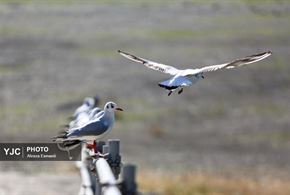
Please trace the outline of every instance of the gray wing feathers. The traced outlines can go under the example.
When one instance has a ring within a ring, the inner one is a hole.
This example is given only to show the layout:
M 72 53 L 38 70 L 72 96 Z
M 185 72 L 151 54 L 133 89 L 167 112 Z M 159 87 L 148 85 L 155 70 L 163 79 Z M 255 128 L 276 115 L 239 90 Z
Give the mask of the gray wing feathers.
M 249 56 L 239 59 L 235 60 L 231 62 L 222 64 L 207 66 L 201 68 L 195 69 L 191 69 L 183 70 L 181 75 L 183 76 L 194 75 L 199 73 L 203 73 L 215 71 L 222 69 L 228 69 L 235 68 L 241 66 L 242 66 L 256 62 L 266 58 L 272 54 L 271 50 L 267 52 L 265 52 Z
M 248 56 L 244 58 L 238 59 L 228 63 L 218 65 L 214 65 L 201 68 L 200 70 L 199 68 L 199 72 L 207 72 L 214 71 L 225 68 L 227 69 L 234 68 L 241 66 L 242 66 L 256 62 L 261 60 L 264 59 L 272 54 L 272 52 L 270 51 L 266 52 L 265 52 L 249 56 Z
M 181 71 L 179 70 L 174 67 L 168 65 L 162 64 L 141 58 L 137 56 L 135 56 L 131 54 L 118 50 L 119 53 L 126 58 L 136 62 L 141 63 L 151 69 L 159 71 L 165 73 L 173 75 L 175 75 Z
M 109 129 L 109 124 L 104 122 L 103 120 L 98 120 L 94 122 L 92 122 L 78 129 L 75 129 L 68 134 L 67 137 L 74 137 L 91 136 L 97 136 L 102 134 Z

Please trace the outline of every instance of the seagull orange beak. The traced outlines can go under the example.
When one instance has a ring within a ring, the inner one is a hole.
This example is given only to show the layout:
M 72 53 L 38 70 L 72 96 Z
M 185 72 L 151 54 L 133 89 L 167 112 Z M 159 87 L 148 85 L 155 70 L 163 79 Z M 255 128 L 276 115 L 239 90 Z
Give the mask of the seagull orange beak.
M 125 111 L 123 109 L 118 107 L 118 108 L 115 109 L 118 111 Z

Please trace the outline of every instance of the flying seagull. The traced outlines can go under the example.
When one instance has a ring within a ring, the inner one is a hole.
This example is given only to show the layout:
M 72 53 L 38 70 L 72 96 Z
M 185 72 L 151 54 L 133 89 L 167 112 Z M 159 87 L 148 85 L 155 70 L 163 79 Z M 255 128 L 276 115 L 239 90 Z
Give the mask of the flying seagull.
M 172 66 L 167 65 L 151 61 L 122 51 L 118 50 L 119 54 L 131 60 L 136 62 L 141 63 L 151 69 L 155 70 L 172 75 L 170 79 L 160 82 L 159 81 L 159 86 L 169 91 L 168 96 L 170 96 L 173 91 L 179 89 L 178 94 L 180 94 L 183 92 L 183 88 L 190 86 L 195 83 L 201 79 L 204 79 L 204 73 L 215 71 L 223 69 L 229 69 L 238 67 L 253 63 L 261 60 L 266 58 L 273 53 L 270 51 L 265 52 L 249 56 L 239 59 L 234 60 L 234 61 L 222 64 L 207 66 L 201 68 L 191 69 L 183 69 L 185 70 L 178 69 Z
M 93 144 L 88 144 L 88 148 L 94 148 L 96 153 L 96 144 L 95 140 L 103 138 L 107 133 L 109 133 L 113 126 L 115 119 L 115 111 L 123 111 L 123 109 L 118 107 L 117 107 L 116 103 L 112 102 L 107 102 L 104 107 L 104 111 L 96 112 L 96 115 L 92 117 L 92 120 L 90 120 L 86 123 L 81 126 L 70 128 L 66 131 L 63 132 L 57 136 L 53 137 L 53 141 L 62 142 L 66 142 L 69 146 L 83 142 L 89 143 L 93 142 Z

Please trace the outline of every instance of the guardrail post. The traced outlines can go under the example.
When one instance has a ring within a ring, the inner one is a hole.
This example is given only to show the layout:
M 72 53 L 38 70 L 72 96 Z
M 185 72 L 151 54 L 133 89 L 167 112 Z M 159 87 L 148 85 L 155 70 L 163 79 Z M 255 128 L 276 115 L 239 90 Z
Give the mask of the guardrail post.
M 105 141 L 98 141 L 97 143 L 97 147 L 96 145 L 98 151 L 101 153 L 103 153 L 103 146 L 106 144 Z
M 120 173 L 120 171 L 121 157 L 119 153 L 120 153 L 120 140 L 116 139 L 110 139 L 109 141 L 108 139 L 109 151 L 108 162 L 113 172 L 116 179 L 118 179 L 118 177 Z
M 137 195 L 137 191 L 136 176 L 136 166 L 131 164 L 130 164 L 123 166 L 122 179 L 122 184 L 121 186 L 122 194 L 129 195 Z
M 99 152 L 103 155 L 98 156 L 92 163 L 96 165 L 97 177 L 96 182 L 95 195 L 108 195 L 119 194 L 120 192 L 118 188 L 118 185 L 123 195 L 137 195 L 138 193 L 137 189 L 136 176 L 136 166 L 131 164 L 125 165 L 122 170 L 121 183 L 118 183 L 116 179 L 118 179 L 120 172 L 121 163 L 120 148 L 120 141 L 117 139 L 110 139 L 106 145 L 105 142 L 98 142 L 97 144 Z
M 102 154 L 108 154 L 109 152 L 109 146 L 107 145 L 103 145 L 102 150 Z

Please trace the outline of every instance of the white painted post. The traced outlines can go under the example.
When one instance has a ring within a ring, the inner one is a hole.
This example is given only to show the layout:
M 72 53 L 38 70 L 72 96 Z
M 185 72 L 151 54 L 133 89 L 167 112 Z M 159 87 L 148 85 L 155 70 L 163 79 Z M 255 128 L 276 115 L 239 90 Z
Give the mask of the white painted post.
M 96 162 L 96 168 L 98 175 L 99 182 L 102 187 L 102 194 L 105 195 L 121 195 L 121 193 L 117 186 L 117 182 L 113 174 L 109 165 L 105 159 L 101 158 L 98 158 Z

